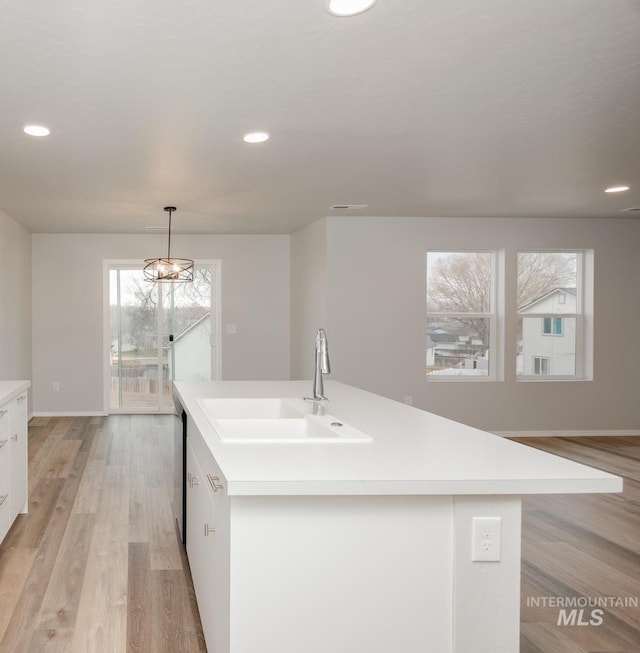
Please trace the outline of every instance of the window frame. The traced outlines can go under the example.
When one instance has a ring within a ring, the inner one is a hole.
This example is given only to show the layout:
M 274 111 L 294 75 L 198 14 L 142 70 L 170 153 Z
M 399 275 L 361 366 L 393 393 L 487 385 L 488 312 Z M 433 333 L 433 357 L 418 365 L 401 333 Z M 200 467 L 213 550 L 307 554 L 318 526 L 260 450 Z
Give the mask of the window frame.
M 593 319 L 594 249 L 576 249 L 572 248 L 550 249 L 534 248 L 536 249 L 518 249 L 516 253 L 516 267 L 515 276 L 517 285 L 518 271 L 518 255 L 529 253 L 559 253 L 576 255 L 576 307 L 575 312 L 550 313 L 546 312 L 522 314 L 515 306 L 516 322 L 529 318 L 562 318 L 562 333 L 554 333 L 554 327 L 552 322 L 552 334 L 544 333 L 544 325 L 540 326 L 543 337 L 560 337 L 565 335 L 565 324 L 567 319 L 575 319 L 575 350 L 574 375 L 554 375 L 549 373 L 545 375 L 527 374 L 518 374 L 516 369 L 516 382 L 593 381 Z
M 550 362 L 551 362 L 549 357 L 543 356 L 533 355 L 533 365 L 534 375 L 539 377 L 542 376 L 549 376 L 550 372 Z M 545 367 L 541 364 L 539 366 L 540 372 L 535 373 L 536 365 L 537 361 L 546 363 L 546 371 L 542 372 L 542 368 Z
M 553 315 L 544 315 L 542 319 L 542 335 L 545 336 L 560 337 L 564 336 L 564 317 L 555 314 Z M 549 320 L 550 327 L 548 332 L 546 329 L 546 321 Z M 559 320 L 560 326 L 559 332 L 556 328 Z M 559 303 L 565 303 L 560 301 L 559 301 Z
M 489 346 L 488 369 L 486 375 L 444 374 L 430 374 L 425 372 L 425 379 L 429 382 L 471 382 L 475 383 L 503 381 L 504 317 L 504 251 L 496 249 L 474 248 L 456 248 L 449 248 L 427 249 L 425 257 L 425 335 L 430 321 L 435 317 L 443 319 L 453 319 L 468 318 L 487 319 L 489 323 Z M 436 312 L 428 310 L 428 263 L 430 254 L 488 254 L 490 258 L 490 312 Z

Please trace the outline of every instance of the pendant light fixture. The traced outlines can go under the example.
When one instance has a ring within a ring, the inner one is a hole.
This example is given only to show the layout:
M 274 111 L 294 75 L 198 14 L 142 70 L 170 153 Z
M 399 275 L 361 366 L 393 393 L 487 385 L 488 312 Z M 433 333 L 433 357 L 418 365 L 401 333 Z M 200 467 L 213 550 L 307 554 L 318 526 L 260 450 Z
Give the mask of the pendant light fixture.
M 143 271 L 145 280 L 149 281 L 188 282 L 193 281 L 194 260 L 171 257 L 171 231 L 172 213 L 176 211 L 176 207 L 168 206 L 163 209 L 169 213 L 168 240 L 168 249 L 166 258 L 145 259 Z

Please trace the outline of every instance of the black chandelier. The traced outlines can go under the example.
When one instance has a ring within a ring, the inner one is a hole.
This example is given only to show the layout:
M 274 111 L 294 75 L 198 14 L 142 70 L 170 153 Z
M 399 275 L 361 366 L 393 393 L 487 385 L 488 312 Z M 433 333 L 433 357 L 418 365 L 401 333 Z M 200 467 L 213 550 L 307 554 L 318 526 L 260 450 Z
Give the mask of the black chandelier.
M 169 213 L 168 242 L 168 250 L 166 258 L 145 259 L 143 271 L 145 280 L 154 282 L 158 281 L 179 282 L 189 282 L 193 281 L 194 260 L 189 259 L 171 257 L 171 231 L 172 213 L 176 211 L 176 207 L 168 206 L 163 209 Z

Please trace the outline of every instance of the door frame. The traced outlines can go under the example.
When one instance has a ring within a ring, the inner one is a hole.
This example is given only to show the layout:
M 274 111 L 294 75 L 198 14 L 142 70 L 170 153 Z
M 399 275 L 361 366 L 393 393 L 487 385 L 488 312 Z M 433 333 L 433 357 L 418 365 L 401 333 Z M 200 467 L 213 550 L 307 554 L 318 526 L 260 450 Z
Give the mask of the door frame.
M 111 372 L 110 349 L 110 270 L 120 268 L 137 269 L 142 270 L 144 263 L 139 259 L 103 259 L 103 333 L 102 338 L 103 360 L 103 414 L 169 414 L 173 412 L 173 408 L 166 407 L 161 410 L 160 406 L 153 408 L 146 407 L 121 409 L 113 409 L 111 405 Z M 222 287 L 221 276 L 221 259 L 198 259 L 194 261 L 196 267 L 205 266 L 212 268 L 212 323 L 214 332 L 211 338 L 211 372 L 212 380 L 221 380 L 222 363 L 221 340 L 221 291 Z

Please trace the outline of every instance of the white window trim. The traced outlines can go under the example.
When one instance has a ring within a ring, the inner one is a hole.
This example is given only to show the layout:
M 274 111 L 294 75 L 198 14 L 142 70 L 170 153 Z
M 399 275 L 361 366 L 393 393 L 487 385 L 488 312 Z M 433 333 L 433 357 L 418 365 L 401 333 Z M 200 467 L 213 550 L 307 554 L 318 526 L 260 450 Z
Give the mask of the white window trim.
M 542 330 L 541 335 L 545 336 L 554 337 L 564 337 L 564 319 L 568 317 L 571 318 L 576 316 L 573 314 L 559 314 L 555 313 L 551 315 L 547 314 L 539 314 L 542 318 Z M 544 329 L 544 319 L 551 319 L 551 330 L 547 333 Z M 555 332 L 555 320 L 558 318 L 562 319 L 560 332 Z M 537 317 L 537 314 L 528 314 L 527 318 Z
M 489 254 L 491 258 L 491 304 L 493 311 L 488 313 L 426 312 L 426 323 L 435 316 L 443 318 L 484 318 L 489 320 L 489 369 L 487 376 L 461 375 L 425 374 L 427 382 L 448 383 L 460 383 L 464 382 L 479 383 L 500 381 L 504 380 L 504 305 L 505 301 L 504 282 L 505 261 L 504 250 L 482 249 L 463 249 L 454 247 L 443 249 L 427 249 L 425 260 L 429 253 Z
M 553 313 L 554 317 L 572 318 L 576 319 L 575 366 L 575 375 L 516 375 L 516 382 L 550 383 L 557 382 L 581 382 L 593 380 L 593 337 L 594 289 L 594 249 L 577 249 L 567 248 L 565 249 L 519 249 L 516 254 L 531 252 L 546 252 L 573 253 L 577 254 L 576 279 L 577 283 L 576 294 L 576 313 Z M 526 317 L 543 317 L 549 314 L 527 313 Z M 525 316 L 516 310 L 517 319 Z

